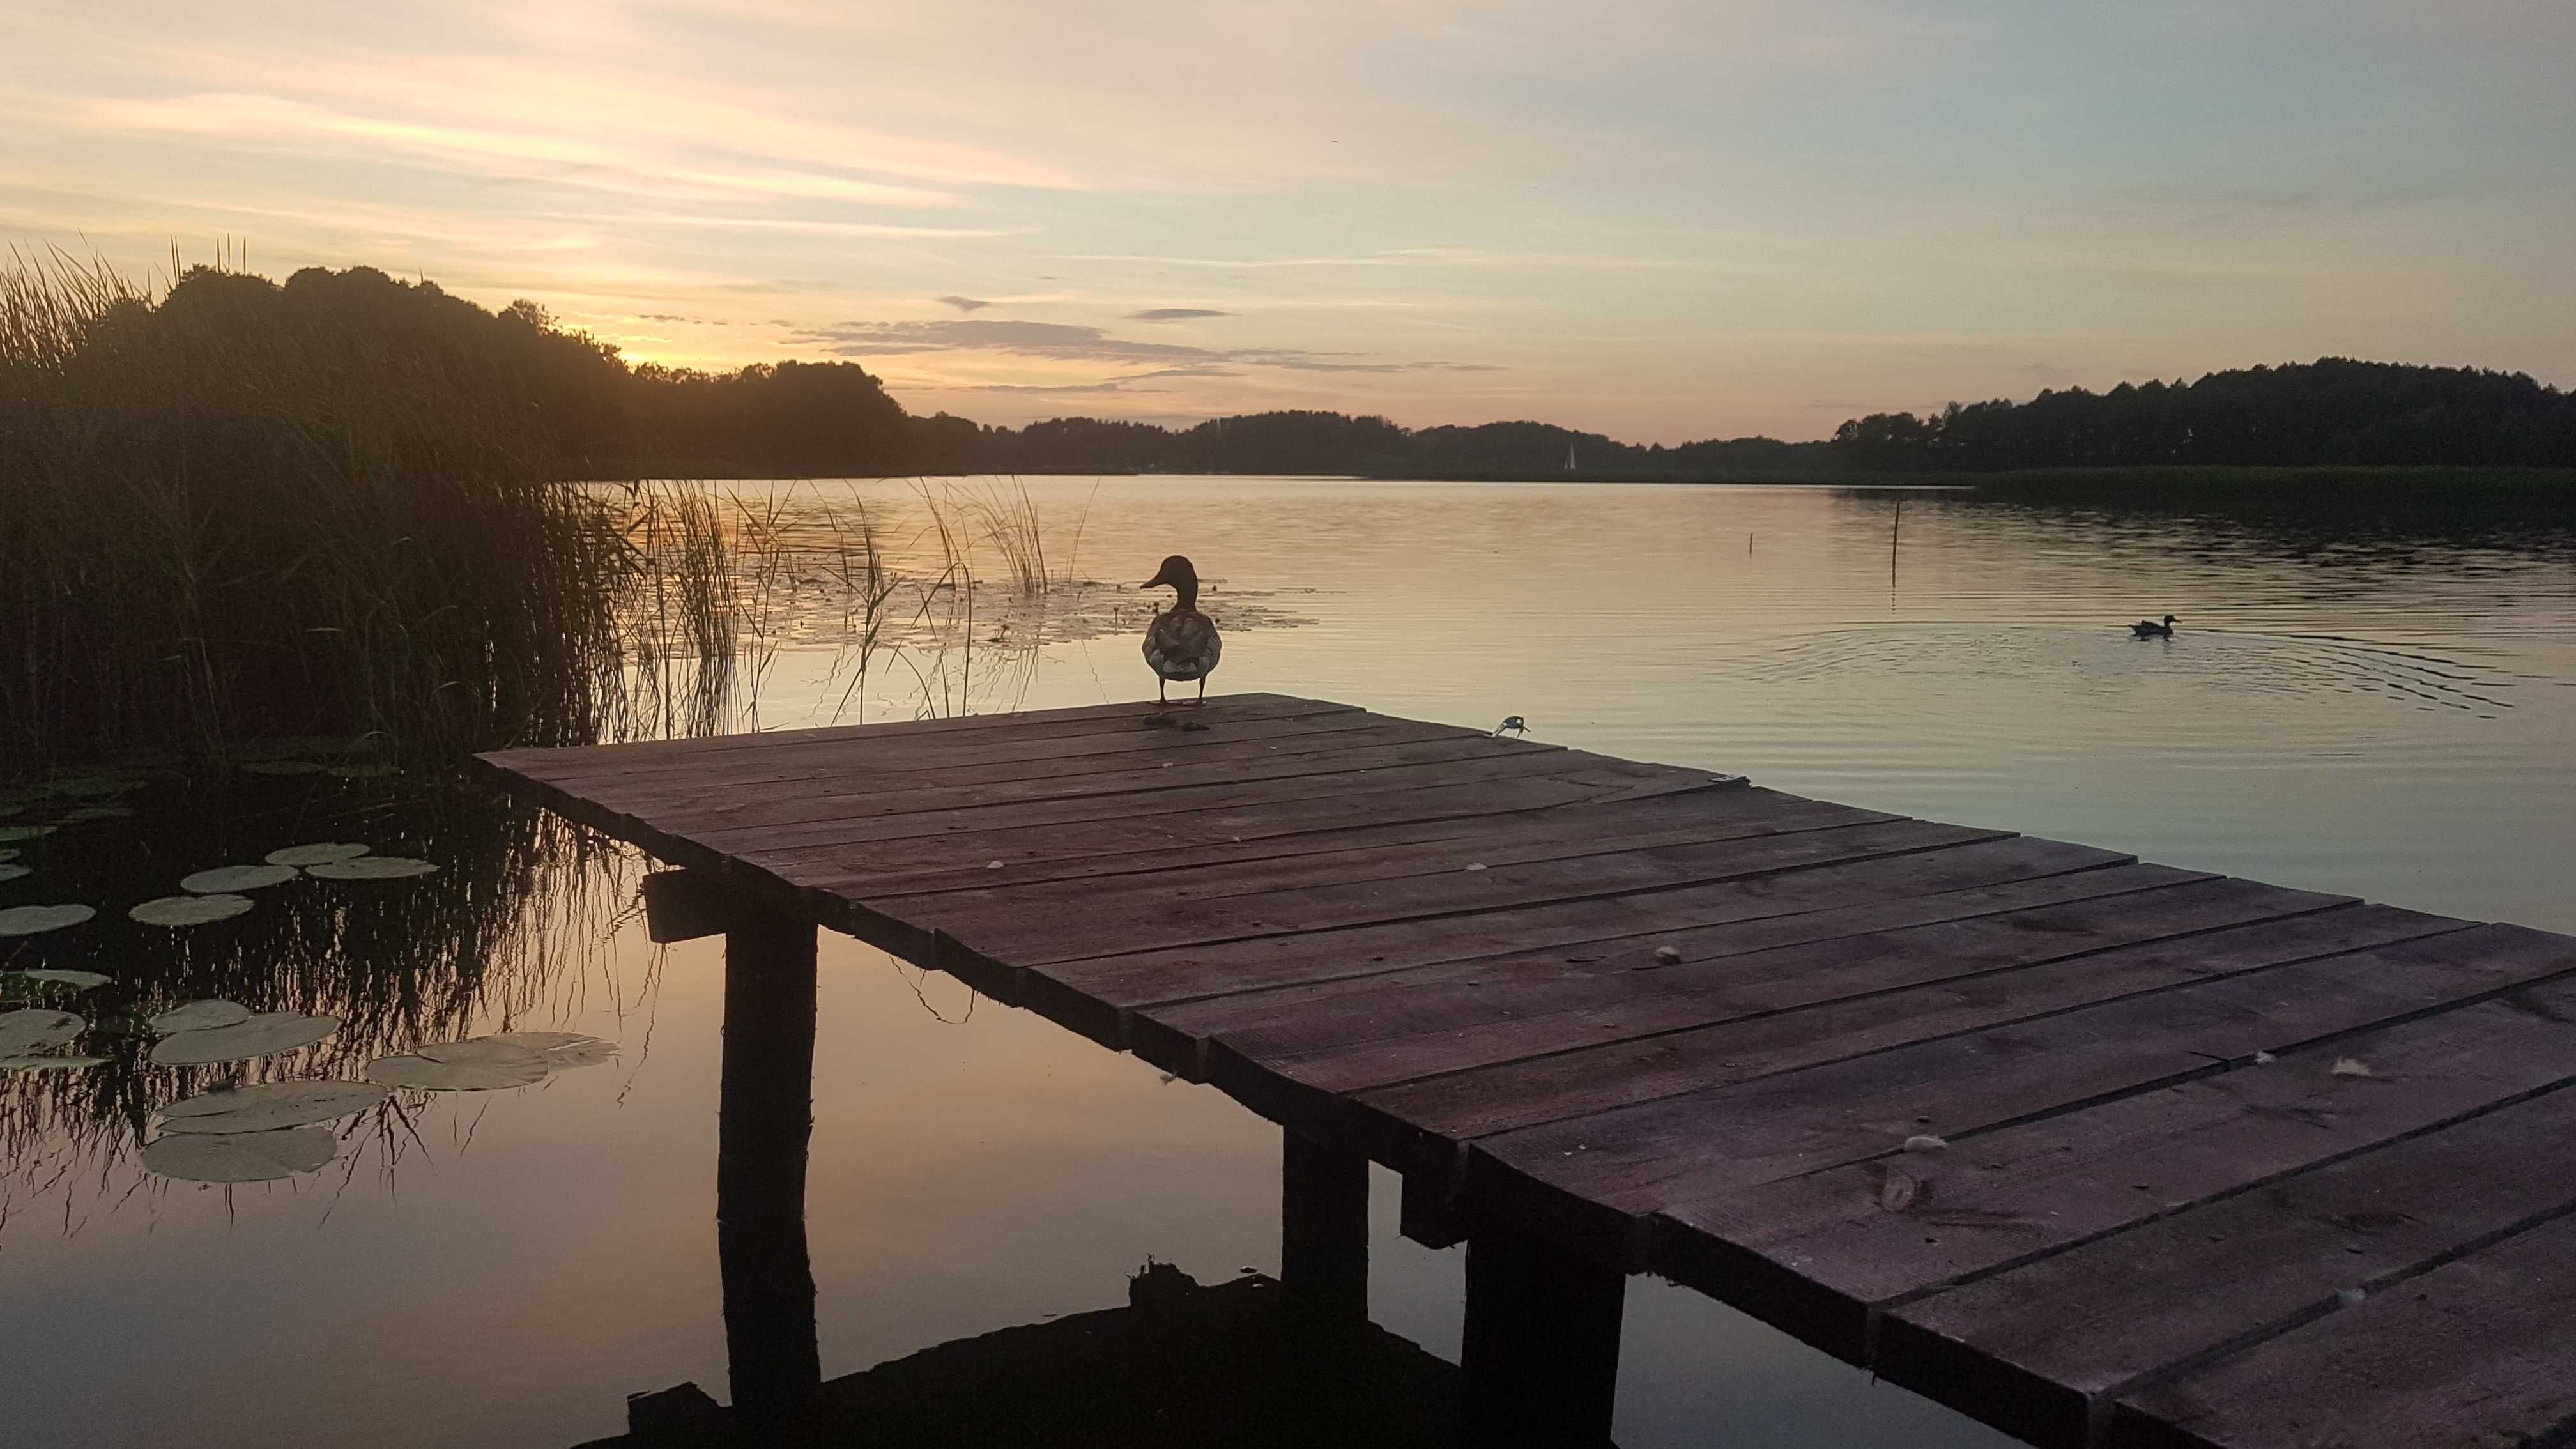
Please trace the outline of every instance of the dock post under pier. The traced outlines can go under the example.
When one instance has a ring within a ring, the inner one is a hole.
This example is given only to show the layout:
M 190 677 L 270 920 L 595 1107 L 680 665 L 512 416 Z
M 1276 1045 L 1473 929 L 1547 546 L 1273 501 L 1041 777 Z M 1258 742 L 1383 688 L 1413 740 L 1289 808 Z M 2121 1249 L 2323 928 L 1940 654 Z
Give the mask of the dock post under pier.
M 1610 1444 L 1624 1300 L 1625 1273 L 1538 1238 L 1481 1224 L 1468 1238 L 1463 1342 L 1465 1443 L 1474 1446 L 1578 1446 L 1587 1449 Z
M 725 922 L 725 975 L 717 1182 L 718 1237 L 732 1402 L 738 1426 L 780 1432 L 820 1381 L 812 1276 L 805 1223 L 805 1190 L 812 1117 L 812 1074 L 816 1021 L 816 928 L 812 923 L 736 904 Z
M 1292 1305 L 1317 1328 L 1359 1329 L 1368 1319 L 1369 1162 L 1365 1156 L 1350 1149 L 1321 1144 L 1291 1128 L 1283 1129 L 1282 1184 L 1282 1283 Z

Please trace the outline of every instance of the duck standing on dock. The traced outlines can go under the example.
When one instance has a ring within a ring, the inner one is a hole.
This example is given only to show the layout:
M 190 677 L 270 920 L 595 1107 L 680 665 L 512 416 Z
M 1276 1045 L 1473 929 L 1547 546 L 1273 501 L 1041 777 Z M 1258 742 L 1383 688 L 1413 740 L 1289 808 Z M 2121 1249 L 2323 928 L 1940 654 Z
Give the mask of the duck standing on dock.
M 1164 694 L 1169 682 L 1198 680 L 1200 687 L 1197 703 L 1203 706 L 1206 678 L 1219 664 L 1223 645 L 1215 623 L 1196 609 L 1199 581 L 1191 561 L 1183 555 L 1167 556 L 1156 576 L 1139 588 L 1174 587 L 1178 599 L 1172 608 L 1157 615 L 1148 627 L 1143 642 L 1144 658 L 1158 678 L 1158 702 L 1169 704 Z
M 2144 619 L 2132 625 L 2133 636 L 2140 639 L 2173 637 L 2176 617 L 2167 613 L 2160 623 Z

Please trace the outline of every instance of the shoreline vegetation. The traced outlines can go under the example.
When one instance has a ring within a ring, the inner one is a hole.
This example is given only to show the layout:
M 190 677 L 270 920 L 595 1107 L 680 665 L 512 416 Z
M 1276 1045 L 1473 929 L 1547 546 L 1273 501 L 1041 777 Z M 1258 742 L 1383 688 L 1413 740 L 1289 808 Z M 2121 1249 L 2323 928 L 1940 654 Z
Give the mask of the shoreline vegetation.
M 887 638 L 971 597 L 977 549 L 1006 588 L 1043 593 L 1052 570 L 1027 497 L 919 483 L 935 532 L 930 578 L 898 581 L 864 507 L 797 542 L 761 504 L 725 497 L 704 479 L 1223 472 L 1389 478 L 1975 486 L 1980 498 L 2194 508 L 2276 495 L 2399 506 L 2494 497 L 2556 509 L 2576 482 L 2576 398 L 2507 374 L 2331 361 L 2157 385 L 1856 419 L 1827 442 L 1730 439 L 1643 448 L 1530 421 L 1407 430 L 1383 418 L 1300 411 L 1214 419 L 1183 428 L 1073 417 L 1012 429 L 910 414 L 855 362 L 783 363 L 719 375 L 636 364 L 524 301 L 498 312 L 367 268 L 302 270 L 282 283 L 223 266 L 188 268 L 160 290 L 57 252 L 0 266 L 0 773 L 23 774 L 144 750 L 220 756 L 248 741 L 288 736 L 360 737 L 413 758 L 452 760 L 473 749 L 714 730 L 757 694 L 781 578 L 838 578 L 859 678 Z M 942 679 L 952 644 L 924 656 Z

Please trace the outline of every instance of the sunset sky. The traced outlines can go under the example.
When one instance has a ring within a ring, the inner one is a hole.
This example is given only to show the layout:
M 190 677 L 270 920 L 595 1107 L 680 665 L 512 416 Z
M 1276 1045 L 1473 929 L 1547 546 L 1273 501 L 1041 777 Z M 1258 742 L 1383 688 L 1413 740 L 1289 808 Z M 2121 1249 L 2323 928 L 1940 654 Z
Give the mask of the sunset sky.
M 0 236 L 162 269 L 237 239 L 258 271 L 368 263 L 496 306 L 526 296 L 642 359 L 718 367 L 784 357 L 859 359 L 909 406 L 1005 423 L 1074 412 L 1171 420 L 1282 406 L 1381 412 L 1410 425 L 1534 416 L 1645 442 L 1757 433 L 1813 438 L 1855 413 L 2330 355 L 2490 366 L 2576 384 L 2576 6 L 2561 0 L 2149 0 L 2125 6 L 1911 0 L 987 2 L 983 0 L 675 0 L 665 4 L 13 3 L 0 16 Z

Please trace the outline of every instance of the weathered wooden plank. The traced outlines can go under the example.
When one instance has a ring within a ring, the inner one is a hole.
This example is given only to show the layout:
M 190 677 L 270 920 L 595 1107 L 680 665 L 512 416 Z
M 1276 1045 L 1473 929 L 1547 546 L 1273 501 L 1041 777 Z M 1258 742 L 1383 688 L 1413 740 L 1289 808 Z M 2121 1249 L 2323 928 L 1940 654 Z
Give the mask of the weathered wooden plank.
M 1835 1354 L 1865 1362 L 1869 1322 L 1880 1310 L 1941 1287 L 2028 1262 L 2164 1213 L 2557 1086 L 2576 1070 L 2576 1044 L 2551 1014 L 2570 988 L 2561 982 L 2362 1034 L 2266 1062 L 2243 1060 L 2209 1077 L 2006 1128 L 1936 1152 L 1901 1153 L 1668 1205 L 1653 1237 L 1655 1267 L 1727 1298 Z M 2336 1075 L 2331 1065 L 2348 1055 L 2371 1064 L 2372 1077 Z
M 1141 757 L 1127 769 L 1020 779 L 981 779 L 973 777 L 850 794 L 825 794 L 801 786 L 749 791 L 732 800 L 713 797 L 690 802 L 632 801 L 610 794 L 599 797 L 619 809 L 649 814 L 663 826 L 726 849 L 755 845 L 773 828 L 870 820 L 888 815 L 938 813 L 985 806 L 1290 779 L 1300 776 L 1337 775 L 1396 767 L 1519 756 L 1544 758 L 1560 748 L 1471 735 L 1365 745 L 1313 754 L 1273 753 L 1240 759 L 1218 758 L 1202 763 Z
M 616 771 L 642 761 L 682 764 L 716 760 L 732 754 L 859 737 L 876 740 L 959 739 L 1000 732 L 1032 737 L 1134 727 L 1139 720 L 1167 712 L 1150 701 L 1128 701 L 1089 706 L 817 727 L 573 747 L 531 748 L 487 752 L 477 757 L 515 776 L 550 781 L 572 780 L 601 770 Z M 1211 696 L 1203 713 L 1193 708 L 1189 717 L 1208 722 L 1360 712 L 1357 706 L 1264 693 Z
M 1767 949 L 2067 902 L 2116 896 L 2218 878 L 2208 873 L 2134 862 L 1915 896 L 1873 900 L 1713 926 L 1614 935 L 1531 951 L 1508 952 L 1397 970 L 1200 999 L 1146 1009 L 1133 1020 L 1133 1048 L 1148 1060 L 1198 1081 L 1205 1076 L 1202 1049 L 1214 1036 L 1303 1018 L 1309 1013 L 1359 1009 L 1372 997 L 1400 1000 L 1416 991 L 1464 980 L 1517 981 L 1583 980 L 1594 976 L 1666 968 L 1661 952 L 1670 951 L 1682 968 Z
M 1829 976 L 1808 983 L 1791 976 L 1769 989 L 1785 1005 L 1673 1034 L 1607 1044 L 1354 1094 L 1345 1129 L 1395 1161 L 1416 1161 L 1450 1141 L 1483 1137 L 1996 1027 L 2245 972 L 2456 929 L 2458 923 L 2384 907 L 2361 907 L 2216 931 L 1890 992 L 1835 999 Z M 1816 1001 L 1800 1002 L 1799 992 L 1820 992 Z
M 1954 981 L 2349 904 L 2352 900 L 2237 880 L 2216 880 L 2132 895 L 2054 905 L 1688 963 L 1647 961 L 1625 970 L 1549 978 L 1520 976 L 1442 983 L 1377 996 L 1233 1033 L 1217 1043 L 1218 1057 L 1240 1072 L 1281 1074 L 1318 1093 L 1348 1093 L 1855 997 L 1898 992 L 1870 1012 L 1918 1028 L 1933 1020 L 1953 1020 L 1972 1000 L 2006 1010 L 2032 1002 L 2031 1014 L 2065 1005 L 2068 990 L 2108 994 L 2191 978 L 2191 968 L 2167 956 L 2143 973 L 2127 957 L 2042 979 L 2016 974 L 1935 995 L 1901 989 Z M 1803 1017 L 1783 1030 L 1839 1038 L 1827 1023 Z M 1229 1085 L 1221 1068 L 1211 1079 Z
M 1229 866 L 1390 846 L 1422 846 L 1427 852 L 1472 841 L 1496 841 L 1503 849 L 1587 832 L 1644 844 L 1694 841 L 1703 825 L 1726 820 L 1707 798 L 1736 793 L 1807 806 L 1799 798 L 1678 778 L 1648 794 L 1617 792 L 1611 800 L 1596 786 L 1573 786 L 1535 777 L 1477 787 L 1485 796 L 1472 804 L 1408 803 L 1428 792 L 1399 792 L 1399 800 L 1358 799 L 1331 813 L 1300 801 L 1296 811 L 1214 812 L 1185 831 L 1163 817 L 1075 825 L 1045 833 L 980 833 L 967 841 L 938 841 L 939 869 L 889 869 L 875 850 L 851 852 L 845 878 L 803 872 L 804 883 L 878 900 L 1047 882 L 1081 882 L 1130 874 L 1160 874 L 1194 895 L 1215 895 Z M 744 859 L 796 863 L 805 853 L 759 856 Z M 1897 819 L 1866 810 L 1849 821 Z
M 1894 1309 L 1882 1318 L 1872 1362 L 1877 1374 L 1949 1403 L 2006 1404 L 2021 1418 L 2000 1426 L 2042 1445 L 2082 1449 L 2096 1405 L 2164 1372 L 2286 1331 L 2336 1309 L 2345 1290 L 2381 1291 L 2542 1219 L 2576 1211 L 2576 1175 L 2532 1169 L 2535 1163 L 2576 1161 L 2576 1092 L 2561 1088 L 2254 1186 Z M 2411 1094 L 2414 1086 L 2385 1058 L 2373 1078 L 2334 1077 L 2323 1053 L 2257 1070 L 2331 1083 L 2343 1093 Z M 2576 1030 L 2560 1030 L 2538 1045 L 2576 1080 Z M 2130 1184 L 2140 1196 L 2161 1196 L 2161 1182 Z M 1940 1233 L 1937 1212 L 1918 1214 L 1924 1231 Z
M 675 832 L 633 815 L 617 814 L 634 829 L 653 829 L 670 838 L 688 838 L 730 855 L 769 854 L 900 838 L 1128 818 L 1225 807 L 1267 809 L 1281 803 L 1538 775 L 1630 785 L 1684 779 L 1704 783 L 1707 776 L 1650 767 L 1611 768 L 1595 757 L 1537 750 L 1273 778 L 1244 778 L 1194 785 L 1169 784 L 1156 790 L 1080 794 L 1052 799 L 957 805 L 940 809 L 700 834 Z
M 1034 1004 L 1059 1022 L 1105 1012 L 1111 1019 L 1136 1009 L 1260 989 L 1349 979 L 1511 951 L 1753 921 L 1924 893 L 1937 893 L 2125 864 L 2129 857 L 2088 847 L 2017 837 L 1915 854 L 1833 865 L 1681 889 L 1361 928 L 1310 932 L 1297 936 L 1139 952 L 1049 965 L 1026 981 Z
M 1898 822 L 1903 818 L 1785 797 L 1735 804 L 1750 791 L 1709 790 L 1686 796 L 1618 803 L 1571 830 L 1544 816 L 1526 821 L 1480 820 L 1465 826 L 1460 839 L 1385 844 L 1361 840 L 1339 849 L 1265 855 L 1241 861 L 1193 862 L 1186 851 L 1165 867 L 1061 882 L 1018 882 L 1007 869 L 986 871 L 981 886 L 936 893 L 942 898 L 902 907 L 930 915 L 993 919 L 1028 913 L 1083 909 L 1124 919 L 1137 910 L 1454 874 L 1484 874 L 1505 867 L 1644 853 Z M 872 905 L 889 906 L 910 890 L 886 898 L 859 884 L 847 893 Z M 1637 815 L 1633 825 L 1621 825 L 1619 814 Z
M 2567 1307 L 2576 1290 L 2576 1221 L 2562 1216 L 2184 1378 L 2143 1391 L 2118 1403 L 2106 1442 L 2125 1449 L 2306 1449 L 2312 1446 L 2383 1445 L 2422 1449 L 2493 1449 L 2502 1445 L 2561 1445 L 2576 1437 L 2576 1317 Z
M 1025 967 L 1131 951 L 1312 932 L 1389 921 L 1507 911 L 1546 903 L 1665 890 L 1844 861 L 1913 853 L 2001 838 L 2002 832 L 1903 820 L 1560 860 L 1550 860 L 1338 886 L 1309 886 L 1117 911 L 1100 919 L 1067 919 L 1062 907 L 1050 905 L 1023 911 L 999 903 L 980 911 L 959 909 L 950 897 L 927 897 L 910 911 L 975 951 Z
M 1926 1042 L 1482 1139 L 1469 1152 L 1470 1199 L 1547 1226 L 1593 1252 L 1633 1259 L 1642 1216 L 1753 1184 L 1882 1155 L 1918 1134 L 1951 1140 L 2208 1074 L 2259 1051 L 2287 1052 L 2318 1041 L 2458 1005 L 2576 970 L 2576 940 L 2515 927 L 2487 926 L 2225 977 L 2023 1023 Z
M 1497 778 L 1235 806 L 1024 827 L 967 830 L 744 854 L 741 859 L 829 890 L 844 881 L 894 895 L 935 892 L 948 882 L 989 883 L 990 863 L 1000 859 L 1016 879 L 1067 879 L 1126 872 L 1137 858 L 1229 849 L 1302 853 L 1304 841 L 1356 831 L 1383 830 L 1390 841 L 1411 830 L 1428 839 L 1450 839 L 1480 816 L 1525 814 L 1587 805 L 1630 793 L 1630 787 L 1545 774 L 1515 773 Z M 1656 787 L 1668 795 L 1714 789 L 1702 777 L 1674 775 Z
M 1062 778 L 1158 768 L 1165 762 L 1207 764 L 1442 740 L 1487 740 L 1486 733 L 1345 711 L 1315 719 L 1270 719 L 1215 726 L 1199 733 L 1147 727 L 1034 740 L 1005 737 L 977 746 L 943 746 L 939 741 L 916 741 L 909 750 L 888 750 L 882 742 L 858 738 L 748 756 L 721 768 L 663 767 L 652 771 L 585 777 L 578 782 L 584 793 L 627 809 L 669 811 L 673 819 L 737 801 L 875 794 L 945 785 Z

